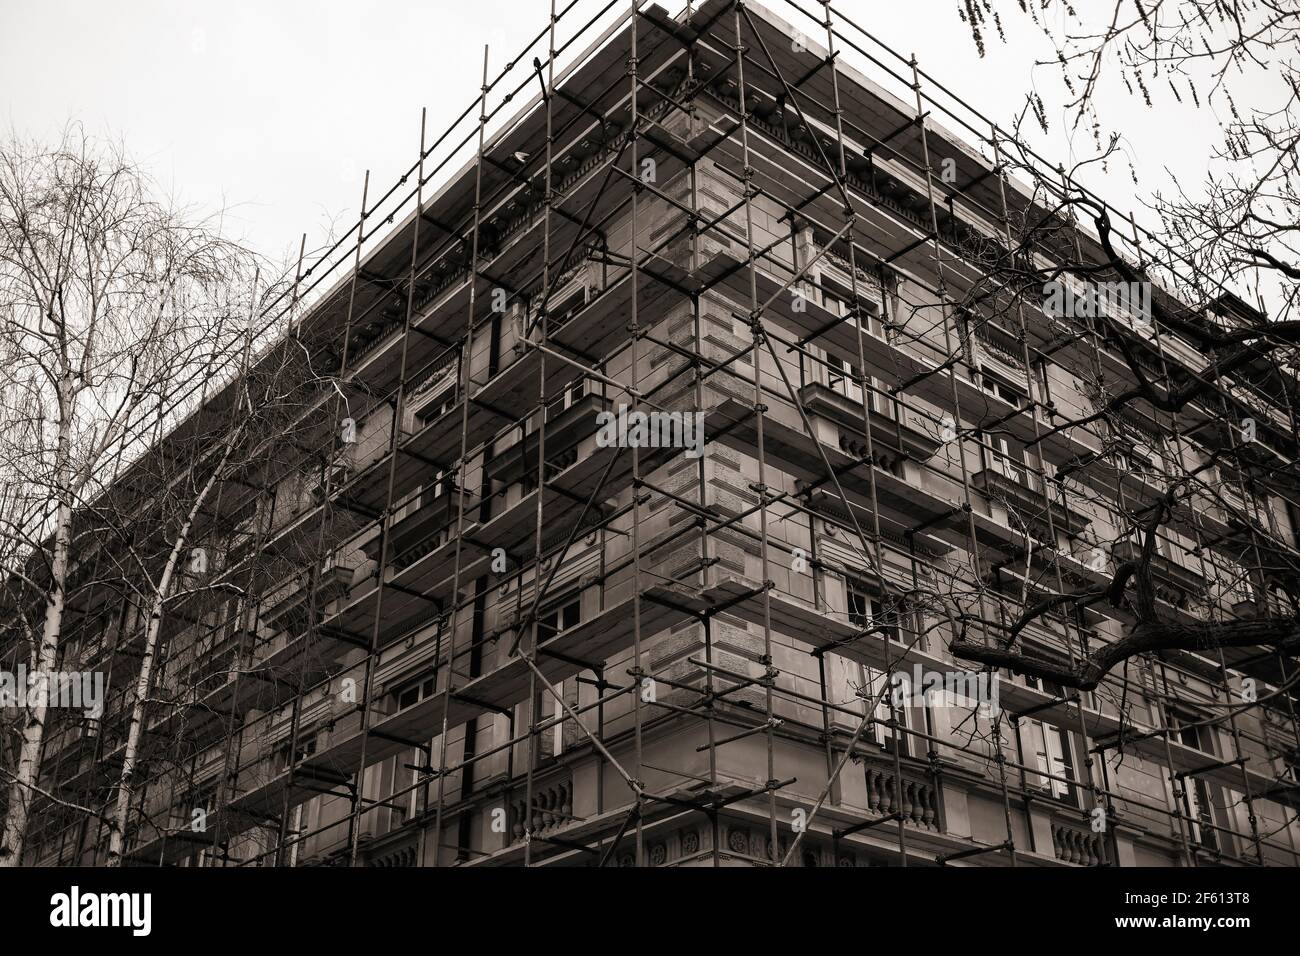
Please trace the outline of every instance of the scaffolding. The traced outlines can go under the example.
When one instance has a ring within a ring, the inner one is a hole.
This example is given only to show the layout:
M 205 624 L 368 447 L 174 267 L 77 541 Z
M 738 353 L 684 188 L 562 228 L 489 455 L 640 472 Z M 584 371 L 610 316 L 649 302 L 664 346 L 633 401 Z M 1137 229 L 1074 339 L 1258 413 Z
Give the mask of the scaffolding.
M 1157 380 L 1206 361 L 1158 322 L 1119 341 L 1106 323 L 1055 319 L 1010 279 L 1016 265 L 1056 255 L 1106 262 L 1098 240 L 1060 209 L 1079 196 L 1133 229 L 1122 254 L 1140 264 L 1157 241 L 828 3 L 786 1 L 778 14 L 746 1 L 710 0 L 673 16 L 652 3 L 553 3 L 547 25 L 494 75 L 486 48 L 479 96 L 432 144 L 421 115 L 417 163 L 376 201 L 366 175 L 357 225 L 297 279 L 275 315 L 317 376 L 264 466 L 227 481 L 204 530 L 241 538 L 222 566 L 239 599 L 202 590 L 171 612 L 169 636 L 198 668 L 159 678 L 178 698 L 151 716 L 148 782 L 138 790 L 128 857 L 135 864 L 561 865 L 954 863 L 1111 865 L 1158 860 L 1297 864 L 1297 728 L 1290 660 L 1261 648 L 1143 657 L 1084 693 L 986 668 L 1000 707 L 912 706 L 889 692 L 896 674 L 953 672 L 945 638 L 992 644 L 1028 603 L 1107 584 L 1158 488 L 1136 465 L 1135 434 L 1176 449 L 1238 446 L 1226 419 L 1257 416 L 1259 469 L 1226 474 L 1214 501 L 1185 505 L 1160 533 L 1156 599 L 1161 613 L 1189 623 L 1257 613 L 1215 583 L 1295 564 L 1258 489 L 1286 463 L 1294 412 L 1267 408 L 1246 375 L 1172 416 L 1134 410 L 1121 433 L 1087 411 L 1080 381 L 1130 383 L 1124 352 L 1139 351 Z M 1072 665 L 1133 621 L 1128 609 L 1091 601 L 1048 613 L 1023 639 L 1048 659 Z M 56 788 L 83 806 L 103 802 L 122 743 L 109 730 L 51 732 Z M 702 430 L 700 449 L 600 440 L 600 423 L 649 415 Z M 37 855 L 44 862 L 93 862 L 106 824 L 51 819 Z M 79 634 L 117 619 L 109 659 L 131 661 L 126 608 L 93 588 L 78 595 Z M 1242 679 L 1274 689 L 1243 696 Z

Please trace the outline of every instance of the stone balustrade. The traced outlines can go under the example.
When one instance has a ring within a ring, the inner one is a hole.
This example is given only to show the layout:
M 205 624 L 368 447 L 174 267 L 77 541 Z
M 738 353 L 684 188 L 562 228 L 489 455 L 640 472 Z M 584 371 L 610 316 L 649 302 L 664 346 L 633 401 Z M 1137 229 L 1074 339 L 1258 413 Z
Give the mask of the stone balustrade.
M 1053 822 L 1051 828 L 1054 854 L 1057 859 L 1067 863 L 1083 866 L 1107 865 L 1106 847 L 1103 835 L 1079 827 Z
M 526 808 L 524 799 L 512 800 L 511 809 L 512 843 L 520 842 L 525 837 L 526 821 L 531 820 L 530 828 L 534 836 L 544 836 L 565 826 L 572 820 L 572 781 L 567 776 L 549 783 L 539 783 L 535 787 L 530 806 Z
M 899 813 L 906 825 L 937 832 L 941 830 L 938 796 L 934 783 L 919 775 L 903 774 L 901 790 L 896 785 L 892 766 L 867 766 L 866 771 L 866 785 L 869 810 L 882 815 Z

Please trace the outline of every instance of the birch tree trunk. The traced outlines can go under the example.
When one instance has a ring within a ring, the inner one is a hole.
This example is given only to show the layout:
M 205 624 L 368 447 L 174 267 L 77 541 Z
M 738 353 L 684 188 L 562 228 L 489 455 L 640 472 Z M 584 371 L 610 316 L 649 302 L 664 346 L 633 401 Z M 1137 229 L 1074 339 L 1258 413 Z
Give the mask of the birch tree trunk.
M 65 591 L 70 548 L 70 531 L 72 518 L 70 460 L 70 406 L 73 399 L 70 378 L 65 373 L 59 389 L 60 413 L 56 466 L 58 500 L 51 558 L 51 575 L 41 636 L 30 665 L 33 672 L 50 673 L 55 668 L 66 597 Z M 25 842 L 30 808 L 40 764 L 48 702 L 43 696 L 35 706 L 28 705 L 15 774 L 9 788 L 8 802 L 0 845 L 0 867 L 20 866 Z
M 148 621 L 142 658 L 136 684 L 135 697 L 130 716 L 122 768 L 120 772 L 113 813 L 110 823 L 110 835 L 106 866 L 121 866 L 123 856 L 126 830 L 141 739 L 165 607 L 181 556 L 186 548 L 194 520 L 214 486 L 230 455 L 233 441 L 228 444 L 224 455 L 195 499 L 177 536 L 154 594 Z

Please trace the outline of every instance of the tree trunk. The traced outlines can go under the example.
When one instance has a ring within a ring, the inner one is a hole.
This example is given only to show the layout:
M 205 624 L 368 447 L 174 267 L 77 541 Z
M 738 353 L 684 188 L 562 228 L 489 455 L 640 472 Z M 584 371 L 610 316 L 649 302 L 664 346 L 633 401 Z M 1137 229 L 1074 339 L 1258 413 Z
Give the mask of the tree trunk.
M 185 549 L 194 520 L 228 458 L 232 446 L 228 445 L 225 454 L 196 498 L 178 534 L 153 597 L 145 638 L 145 644 L 137 680 L 113 814 L 111 819 L 107 866 L 120 866 L 122 861 L 129 810 L 145 715 L 152 679 L 165 603 L 170 592 L 177 566 Z
M 51 564 L 51 576 L 40 642 L 30 663 L 33 673 L 51 673 L 56 666 L 66 595 L 65 591 L 70 547 L 70 527 L 72 514 L 69 466 L 70 445 L 69 440 L 68 387 L 66 383 L 60 398 L 65 410 L 61 415 L 56 456 L 57 493 L 59 498 Z M 26 837 L 33 790 L 39 772 L 48 700 L 43 698 L 37 706 L 28 705 L 16 770 L 9 787 L 8 802 L 0 844 L 0 867 L 20 866 Z

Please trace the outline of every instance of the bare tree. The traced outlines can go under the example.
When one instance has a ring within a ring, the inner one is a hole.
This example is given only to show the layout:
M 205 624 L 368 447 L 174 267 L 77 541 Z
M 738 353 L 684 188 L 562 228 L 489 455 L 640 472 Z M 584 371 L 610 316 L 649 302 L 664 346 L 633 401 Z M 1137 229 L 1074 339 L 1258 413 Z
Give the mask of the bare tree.
M 0 518 L 8 606 L 18 611 L 6 625 L 19 632 L 31 672 L 50 672 L 58 659 L 70 578 L 81 568 L 80 549 L 93 542 L 78 537 L 77 511 L 93 506 L 114 479 L 156 435 L 158 424 L 174 421 L 199 397 L 201 386 L 244 349 L 250 256 L 192 213 L 157 198 L 159 190 L 117 148 L 94 142 L 71 127 L 53 148 L 12 138 L 0 147 L 0 423 L 4 451 L 0 472 L 6 492 L 6 511 Z M 7 797 L 0 864 L 13 865 L 21 858 L 48 714 L 44 700 L 22 714 Z
M 1054 316 L 1060 338 L 1097 336 L 1118 350 L 1127 369 L 1120 378 L 1072 368 L 1091 392 L 1091 407 L 1071 412 L 1049 407 L 1053 422 L 1041 442 L 1086 426 L 1105 437 L 1101 451 L 1071 462 L 1048 479 L 1060 490 L 1098 463 L 1131 462 L 1133 415 L 1159 423 L 1176 434 L 1198 422 L 1193 406 L 1221 416 L 1217 438 L 1197 461 L 1171 455 L 1152 476 L 1159 492 L 1122 508 L 1113 538 L 1094 543 L 1109 553 L 1113 570 L 1104 581 L 1065 590 L 1044 587 L 1003 625 L 982 622 L 998 638 L 982 642 L 963 630 L 951 647 L 960 657 L 1091 690 L 1114 668 L 1136 655 L 1175 649 L 1197 652 L 1259 645 L 1293 657 L 1300 648 L 1300 560 L 1295 533 L 1255 497 L 1266 490 L 1293 498 L 1297 480 L 1300 323 L 1293 318 L 1300 277 L 1297 261 L 1297 114 L 1300 97 L 1300 11 L 1277 5 L 1211 0 L 1118 0 L 1102 9 L 1055 3 L 1009 5 L 981 0 L 962 7 L 982 55 L 990 27 L 1001 33 L 1006 15 L 1030 16 L 1050 40 L 1057 56 L 1038 65 L 1057 71 L 1067 90 L 1070 122 L 1090 128 L 1096 140 L 1098 163 L 1113 157 L 1122 133 L 1107 131 L 1098 90 L 1112 73 L 1151 107 L 1164 95 L 1203 109 L 1221 108 L 1223 140 L 1201 190 L 1154 194 L 1147 203 L 1159 227 L 1143 237 L 1141 253 L 1102 205 L 1077 184 L 1079 166 L 1050 183 L 1037 173 L 1013 135 L 1001 164 L 1033 186 L 1034 200 L 1013 214 L 1015 245 L 974 249 L 991 272 L 967 303 L 1012 330 L 1017 309 L 1043 307 L 1045 289 L 1061 281 L 1155 286 L 1146 325 L 1103 309 L 1080 316 Z M 1171 616 L 1156 598 L 1162 537 L 1176 529 L 1191 536 L 1194 511 L 1209 504 L 1226 515 L 1231 570 L 1217 570 L 1225 589 L 1248 594 L 1250 609 L 1227 620 L 1214 613 L 1199 623 Z M 1018 640 L 1029 626 L 1047 615 L 1076 614 L 1102 601 L 1126 610 L 1132 622 L 1121 639 L 1102 644 L 1067 665 L 1026 655 Z M 1159 331 L 1176 333 L 1208 359 L 1200 370 L 1160 356 Z M 1271 74 L 1275 103 L 1236 90 Z M 1031 110 L 1046 130 L 1046 111 L 1035 93 Z M 1258 307 L 1235 296 L 1231 289 L 1251 290 Z M 1096 236 L 1080 240 L 1079 225 Z
M 986 51 L 984 35 L 992 24 L 1001 36 L 1003 16 L 1030 16 L 1056 53 L 1036 65 L 1055 72 L 1065 87 L 1068 122 L 1089 128 L 1099 151 L 1108 152 L 1124 131 L 1109 128 L 1101 93 L 1105 80 L 1116 77 L 1130 94 L 1155 110 L 1169 100 L 1213 114 L 1222 131 L 1222 144 L 1209 159 L 1206 180 L 1191 194 L 1174 180 L 1171 192 L 1156 191 L 1148 203 L 1162 225 L 1157 235 L 1211 290 L 1236 283 L 1272 298 L 1274 319 L 1285 319 L 1295 306 L 1300 269 L 1300 219 L 1297 215 L 1300 132 L 1300 10 L 1289 4 L 1245 2 L 1241 0 L 1112 0 L 1107 4 L 1075 5 L 1059 0 L 1014 5 L 996 0 L 972 0 L 962 10 L 982 56 Z M 1034 114 L 1046 130 L 1047 115 L 1038 94 L 1030 94 Z

